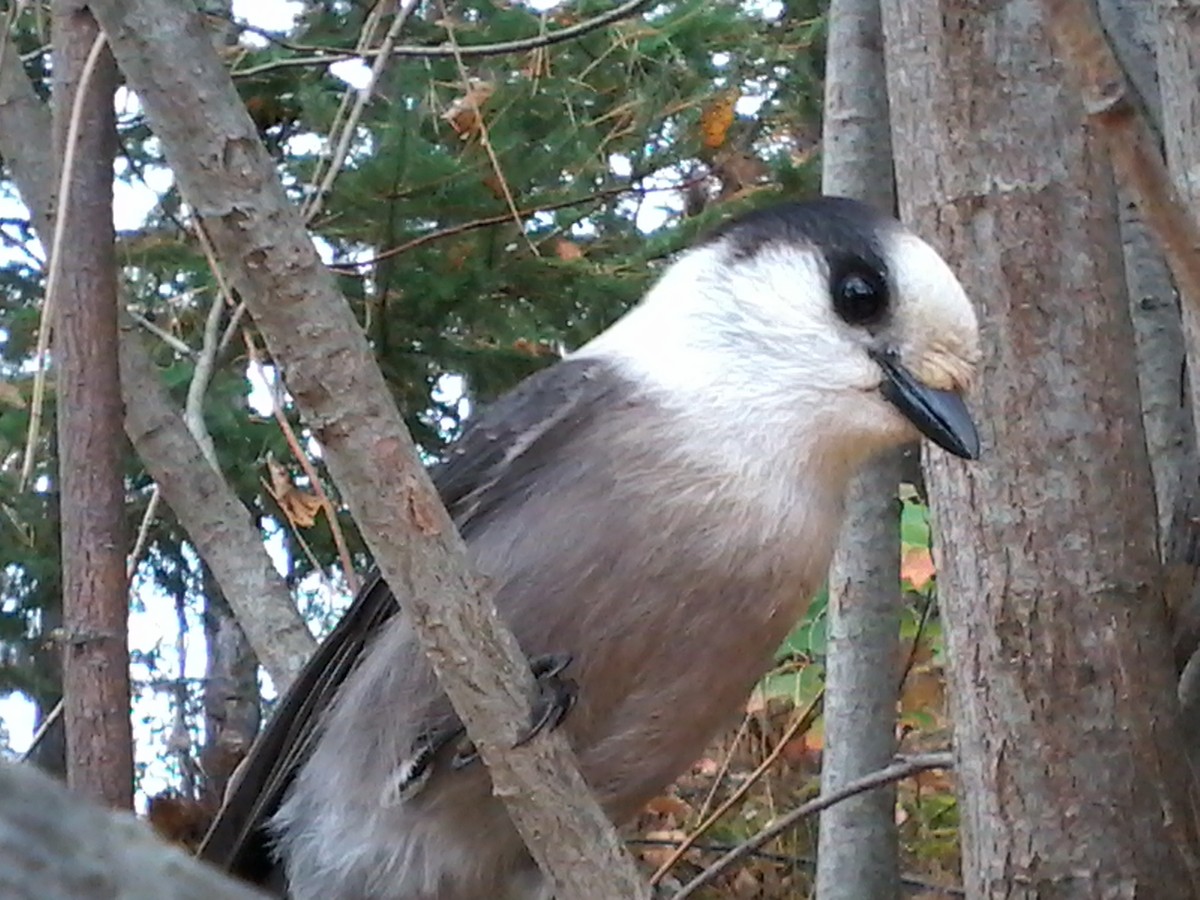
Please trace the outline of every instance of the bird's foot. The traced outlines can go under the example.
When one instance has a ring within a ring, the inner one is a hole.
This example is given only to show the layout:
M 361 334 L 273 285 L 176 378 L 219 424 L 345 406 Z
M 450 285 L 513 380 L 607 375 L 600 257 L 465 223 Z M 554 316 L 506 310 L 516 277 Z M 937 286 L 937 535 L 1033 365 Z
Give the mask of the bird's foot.
M 517 740 L 514 746 L 521 746 L 543 731 L 553 730 L 559 726 L 573 707 L 578 696 L 578 686 L 572 679 L 560 677 L 573 660 L 570 654 L 549 654 L 536 657 L 530 661 L 531 669 L 537 681 L 539 695 L 533 704 L 530 728 Z
M 538 686 L 538 695 L 532 706 L 530 727 L 519 737 L 513 747 L 518 747 L 527 743 L 541 732 L 556 729 L 573 707 L 577 697 L 578 688 L 573 680 L 561 676 L 573 659 L 569 654 L 548 654 L 535 657 L 529 661 Z M 451 760 L 451 767 L 456 770 L 466 767 L 478 759 L 478 753 L 473 743 L 463 740 Z M 460 730 L 456 737 L 464 733 Z

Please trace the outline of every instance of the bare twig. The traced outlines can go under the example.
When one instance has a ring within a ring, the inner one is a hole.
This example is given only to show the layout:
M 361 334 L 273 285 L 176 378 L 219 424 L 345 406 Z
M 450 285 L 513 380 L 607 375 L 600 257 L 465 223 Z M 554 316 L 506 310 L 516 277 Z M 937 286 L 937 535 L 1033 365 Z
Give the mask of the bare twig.
M 913 756 L 895 763 L 885 768 L 849 782 L 841 788 L 804 804 L 781 817 L 757 834 L 723 856 L 693 879 L 674 895 L 673 900 L 685 900 L 694 896 L 700 888 L 710 883 L 731 866 L 796 825 L 801 820 L 835 804 L 868 791 L 932 769 L 945 769 L 953 767 L 953 755 L 948 751 Z
M 428 232 L 401 244 L 383 251 L 367 260 L 330 266 L 331 270 L 339 274 L 350 274 L 360 269 L 372 267 L 385 260 L 427 244 L 472 231 L 512 221 L 512 214 L 510 212 L 486 217 Z M 523 219 L 541 212 L 555 211 L 594 202 L 598 203 L 611 197 L 638 190 L 647 193 L 684 190 L 696 183 L 705 180 L 706 175 L 689 179 L 677 184 L 641 189 L 628 184 L 602 189 L 589 195 L 546 204 L 540 204 L 519 210 L 518 215 Z
M 768 862 L 796 868 L 815 868 L 817 858 L 813 856 L 783 854 L 756 849 L 747 853 L 748 856 Z M 901 874 L 897 877 L 901 885 L 913 890 L 930 891 L 957 897 L 965 896 L 965 891 L 959 887 L 942 885 L 913 875 Z M 630 847 L 657 847 L 672 849 L 680 845 L 680 841 L 664 838 L 633 838 L 626 842 Z M 737 848 L 728 844 L 706 842 L 694 844 L 691 850 L 704 853 L 726 853 Z
M 165 342 L 176 352 L 190 359 L 195 357 L 193 349 L 185 342 L 148 319 L 140 313 L 135 310 L 127 308 L 127 312 L 131 319 L 143 328 Z
M 133 548 L 127 558 L 126 574 L 127 580 L 132 580 L 146 546 L 148 539 L 150 528 L 156 516 L 158 507 L 161 501 L 161 488 L 156 482 L 141 521 Z
M 1051 32 L 1078 81 L 1085 112 L 1105 138 L 1115 176 L 1130 190 L 1145 220 L 1159 240 L 1164 255 L 1184 299 L 1200 312 L 1200 231 L 1175 188 L 1153 134 L 1131 94 L 1126 77 L 1104 35 L 1092 4 L 1083 0 L 1043 0 Z
M 219 468 L 214 444 L 204 417 L 204 399 L 214 372 L 219 343 L 221 321 L 225 300 L 218 291 L 214 296 L 207 316 L 200 350 L 195 357 L 195 364 L 189 385 L 184 410 L 185 423 L 211 466 L 215 469 Z
M 51 711 L 41 722 L 32 737 L 29 745 L 23 754 L 17 759 L 21 763 L 27 762 L 58 719 L 62 716 L 64 709 L 64 700 L 60 698 Z
M 388 53 L 393 46 L 410 15 L 420 0 L 407 0 L 396 13 L 371 67 L 370 78 L 366 87 L 360 90 L 348 90 L 343 99 L 353 96 L 355 100 L 341 125 L 341 132 L 327 170 L 303 210 L 304 221 L 311 223 L 320 212 L 325 197 L 331 188 L 347 158 L 357 125 L 372 95 L 375 86 L 389 57 Z M 381 12 L 389 5 L 380 1 L 372 12 L 373 17 L 377 11 Z M 369 40 L 366 36 L 367 29 L 364 25 L 364 40 Z M 331 141 L 334 132 L 331 128 Z
M 58 199 L 46 281 L 45 297 L 42 308 L 35 356 L 36 370 L 32 394 L 27 439 L 19 482 L 19 490 L 23 491 L 27 488 L 36 460 L 36 445 L 39 436 L 44 405 L 47 373 L 46 364 L 61 267 L 62 243 L 70 201 L 70 183 L 74 173 L 76 155 L 84 105 L 82 101 L 93 77 L 106 41 L 104 33 L 100 31 L 93 42 L 81 73 L 79 87 L 74 97 L 69 122 L 59 184 Z
M 301 466 L 325 512 L 338 553 L 346 582 L 351 592 L 357 592 L 359 583 L 350 555 L 347 543 L 334 507 L 314 467 L 301 446 L 283 408 L 283 404 L 273 398 L 272 411 L 279 427 L 294 457 Z M 243 329 L 243 336 L 248 355 L 252 363 L 261 368 L 261 357 L 253 338 L 247 330 Z
M 539 250 L 530 238 L 524 227 L 522 218 L 516 206 L 514 198 L 490 139 L 489 130 L 482 107 L 475 110 L 479 133 L 479 140 L 488 157 L 513 221 L 534 256 L 540 256 Z M 461 54 L 457 52 L 458 44 L 451 18 L 444 1 L 441 5 L 445 28 L 452 48 L 459 76 L 465 90 L 470 92 L 471 81 Z
M 787 745 L 796 735 L 807 731 L 819 713 L 824 695 L 823 689 L 813 699 L 806 708 L 787 728 L 773 749 L 767 756 L 730 796 L 694 829 L 687 836 L 655 872 L 650 879 L 651 884 L 657 884 L 697 841 L 731 809 L 744 798 L 749 791 L 764 775 L 784 751 Z
M 473 58 L 501 55 L 540 49 L 578 38 L 598 29 L 635 15 L 652 5 L 655 0 L 628 0 L 610 10 L 585 21 L 553 31 L 544 31 L 536 36 L 491 44 L 458 46 L 452 41 L 438 46 L 402 45 L 392 47 L 387 52 L 391 57 L 423 58 L 443 58 L 452 57 Z M 283 48 L 316 55 L 309 57 L 278 60 L 235 71 L 234 77 L 246 77 L 284 67 L 312 65 L 329 65 L 338 62 L 384 54 L 384 48 L 354 54 L 338 48 L 287 43 L 271 32 L 238 22 L 240 28 L 264 37 Z

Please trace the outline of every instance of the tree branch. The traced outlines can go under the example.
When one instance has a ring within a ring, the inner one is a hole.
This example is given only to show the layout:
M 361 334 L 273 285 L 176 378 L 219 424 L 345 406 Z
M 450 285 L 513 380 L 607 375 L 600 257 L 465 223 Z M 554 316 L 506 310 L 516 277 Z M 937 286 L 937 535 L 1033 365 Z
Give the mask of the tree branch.
M 726 854 L 702 872 L 675 894 L 672 900 L 685 900 L 694 896 L 700 888 L 710 883 L 728 868 L 796 825 L 804 818 L 857 795 L 931 769 L 944 769 L 953 767 L 953 755 L 949 752 L 937 752 L 910 757 L 875 772 L 849 782 L 839 789 L 808 802 L 781 817 L 754 836 Z
M 287 379 L 288 388 L 326 454 L 330 471 L 353 512 L 384 576 L 399 596 L 442 685 L 488 765 L 494 788 L 560 898 L 582 897 L 619 900 L 646 896 L 646 888 L 579 773 L 565 736 L 555 732 L 513 749 L 530 716 L 529 699 L 536 691 L 529 665 L 467 562 L 466 549 L 420 461 L 359 326 L 279 183 L 275 168 L 194 8 L 173 0 L 96 0 L 90 5 L 107 32 L 115 54 L 162 144 L 183 193 L 199 216 Z
M 130 814 L 104 811 L 74 794 L 53 779 L 30 765 L 0 763 L 0 896 L 12 900 L 258 900 L 266 896 L 237 883 L 156 838 L 147 826 Z
M 319 55 L 303 59 L 279 60 L 235 71 L 234 77 L 245 77 L 287 66 L 310 65 L 331 65 L 337 62 L 388 55 L 395 57 L 418 58 L 479 58 L 540 49 L 581 37 L 589 33 L 635 15 L 652 5 L 656 0 L 629 0 L 590 19 L 556 30 L 525 38 L 491 44 L 467 45 L 456 48 L 453 42 L 434 46 L 402 45 L 370 51 L 352 52 L 330 47 L 296 44 L 281 40 L 275 33 L 239 22 L 237 27 L 265 38 L 280 47 L 298 52 L 314 53 Z
M 1200 311 L 1200 230 L 1175 189 L 1156 141 L 1128 87 L 1127 79 L 1103 33 L 1094 8 L 1088 0 L 1043 0 L 1053 37 L 1078 82 L 1085 111 L 1105 139 L 1115 176 L 1130 190 L 1145 220 L 1157 237 L 1184 300 Z

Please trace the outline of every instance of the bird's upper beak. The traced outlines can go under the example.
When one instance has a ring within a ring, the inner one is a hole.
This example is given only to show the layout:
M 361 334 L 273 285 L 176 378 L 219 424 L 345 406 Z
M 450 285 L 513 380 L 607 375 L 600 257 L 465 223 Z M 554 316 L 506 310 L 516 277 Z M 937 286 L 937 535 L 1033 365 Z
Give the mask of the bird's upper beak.
M 975 425 L 960 394 L 953 391 L 932 388 L 918 380 L 914 374 L 902 365 L 894 353 L 872 352 L 872 356 L 882 369 L 885 377 L 880 389 L 883 396 L 911 421 L 922 434 L 947 451 L 961 458 L 972 460 L 979 458 L 980 442 Z

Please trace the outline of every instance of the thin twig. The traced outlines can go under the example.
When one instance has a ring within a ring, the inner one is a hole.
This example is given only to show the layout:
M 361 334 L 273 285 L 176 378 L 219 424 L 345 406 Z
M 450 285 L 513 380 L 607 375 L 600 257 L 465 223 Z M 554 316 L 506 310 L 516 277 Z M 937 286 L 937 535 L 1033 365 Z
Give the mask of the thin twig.
M 815 857 L 770 852 L 756 849 L 746 854 L 758 859 L 795 868 L 814 868 L 817 861 Z M 965 891 L 959 887 L 942 885 L 913 875 L 899 874 L 898 879 L 902 886 L 915 890 L 934 891 L 957 896 L 965 896 Z M 678 840 L 659 838 L 634 838 L 625 842 L 632 847 L 651 847 L 674 848 L 680 845 Z M 734 845 L 715 843 L 696 843 L 691 849 L 695 851 L 709 853 L 725 853 L 735 849 Z
M 225 300 L 219 292 L 215 293 L 206 320 L 200 351 L 196 354 L 192 377 L 189 384 L 184 410 L 184 422 L 212 468 L 219 470 L 215 446 L 204 417 L 204 400 L 214 372 L 219 344 L 220 327 Z
M 347 84 L 341 95 L 338 107 L 330 123 L 327 136 L 323 143 L 322 151 L 314 166 L 309 183 L 310 194 L 315 196 L 319 189 L 327 162 L 333 158 L 328 152 L 329 147 L 336 144 L 335 137 L 340 133 L 342 125 L 349 113 L 355 92 L 353 87 Z M 375 32 L 381 20 L 385 7 L 383 3 L 376 0 L 361 28 L 356 43 L 356 52 L 364 50 L 373 41 Z M 311 221 L 307 213 L 307 201 L 301 205 L 301 214 L 306 222 Z
M 47 370 L 47 357 L 60 275 L 64 233 L 69 212 L 70 184 L 74 175 L 75 163 L 84 106 L 83 99 L 88 91 L 106 41 L 105 33 L 101 30 L 95 37 L 81 72 L 80 81 L 73 98 L 58 188 L 57 206 L 47 274 L 45 295 L 40 318 L 38 338 L 35 354 L 36 370 L 32 394 L 27 439 L 18 489 L 21 493 L 27 489 L 36 462 L 36 446 L 40 431 L 45 397 Z
M 331 266 L 331 270 L 340 274 L 353 274 L 360 269 L 370 268 L 385 260 L 433 242 L 476 230 L 512 221 L 512 214 L 510 212 L 486 217 L 428 232 L 394 247 L 382 251 L 370 259 Z M 544 212 L 549 212 L 581 205 L 592 202 L 600 202 L 611 197 L 639 190 L 645 193 L 685 190 L 694 184 L 706 179 L 706 175 L 690 179 L 682 183 L 648 188 L 635 187 L 632 182 L 638 181 L 643 175 L 631 179 L 629 183 L 600 190 L 586 196 L 545 204 L 540 204 L 519 210 L 518 214 L 522 219 Z
M 279 427 L 294 457 L 300 465 L 309 481 L 325 512 L 338 553 L 346 582 L 352 593 L 358 590 L 358 578 L 353 566 L 347 543 L 334 507 L 325 490 L 318 474 L 300 444 L 283 409 L 283 404 L 272 399 L 272 411 Z M 243 329 L 243 338 L 251 362 L 261 370 L 262 366 L 261 358 L 256 345 L 248 330 Z
M 127 557 L 127 565 L 126 569 L 127 581 L 131 581 L 136 571 L 142 555 L 145 550 L 151 526 L 156 516 L 158 507 L 161 500 L 161 492 L 159 486 L 156 482 L 138 530 L 133 549 Z
M 673 900 L 686 900 L 737 862 L 796 825 L 803 819 L 840 802 L 868 791 L 932 769 L 947 769 L 953 767 L 953 754 L 949 752 L 937 752 L 908 757 L 885 768 L 849 782 L 837 790 L 821 796 L 804 804 L 781 817 L 754 836 L 723 856 L 693 879 L 674 895 Z
M 370 76 L 367 86 L 360 90 L 348 91 L 344 97 L 354 96 L 353 104 L 341 125 L 341 134 L 326 171 L 314 193 L 305 205 L 303 216 L 305 221 L 311 223 L 320 212 L 325 198 L 341 170 L 348 155 L 355 131 L 376 85 L 389 58 L 387 53 L 395 44 L 403 27 L 420 0 L 408 0 L 397 12 L 380 46 L 380 50 L 371 67 Z M 382 1 L 374 8 L 381 11 L 387 7 Z
M 452 39 L 445 44 L 429 46 L 415 45 L 400 45 L 390 48 L 388 56 L 409 58 L 479 58 L 540 49 L 581 37 L 591 32 L 633 16 L 652 5 L 657 0 L 628 0 L 610 10 L 585 21 L 552 31 L 544 31 L 531 37 L 490 44 L 457 46 Z M 382 55 L 383 49 L 353 53 L 337 48 L 287 43 L 271 32 L 238 22 L 240 28 L 268 39 L 282 48 L 316 55 L 311 57 L 278 60 L 235 71 L 234 77 L 245 77 L 288 66 L 311 65 L 330 65 L 337 62 Z
M 30 743 L 25 751 L 17 760 L 22 763 L 27 762 L 56 721 L 62 716 L 64 709 L 64 700 L 60 698 L 49 714 L 42 721 L 33 735 Z
M 490 139 L 489 130 L 481 104 L 475 108 L 475 115 L 478 126 L 480 143 L 488 157 L 510 213 L 512 219 L 535 258 L 541 255 L 537 247 L 530 238 L 524 227 L 523 220 L 516 206 L 514 198 Z M 464 88 L 469 93 L 471 89 L 471 81 L 462 57 L 457 51 L 457 39 L 446 4 L 442 1 L 441 6 L 444 24 L 450 44 L 455 50 L 454 55 L 457 69 Z
M 657 884 L 684 855 L 691 846 L 744 797 L 781 755 L 789 742 L 799 733 L 807 731 L 819 713 L 824 695 L 822 688 L 802 713 L 787 728 L 774 748 L 738 788 L 684 839 L 675 850 L 650 878 L 651 885 Z
M 127 308 L 128 315 L 139 325 L 165 342 L 176 352 L 189 359 L 194 358 L 195 354 L 192 348 L 185 342 L 156 324 L 134 309 Z
M 697 813 L 699 819 L 706 818 L 715 801 L 716 796 L 727 775 L 737 749 L 747 732 L 752 718 L 748 713 L 743 716 L 738 729 L 731 740 L 720 766 L 714 775 L 706 796 Z

